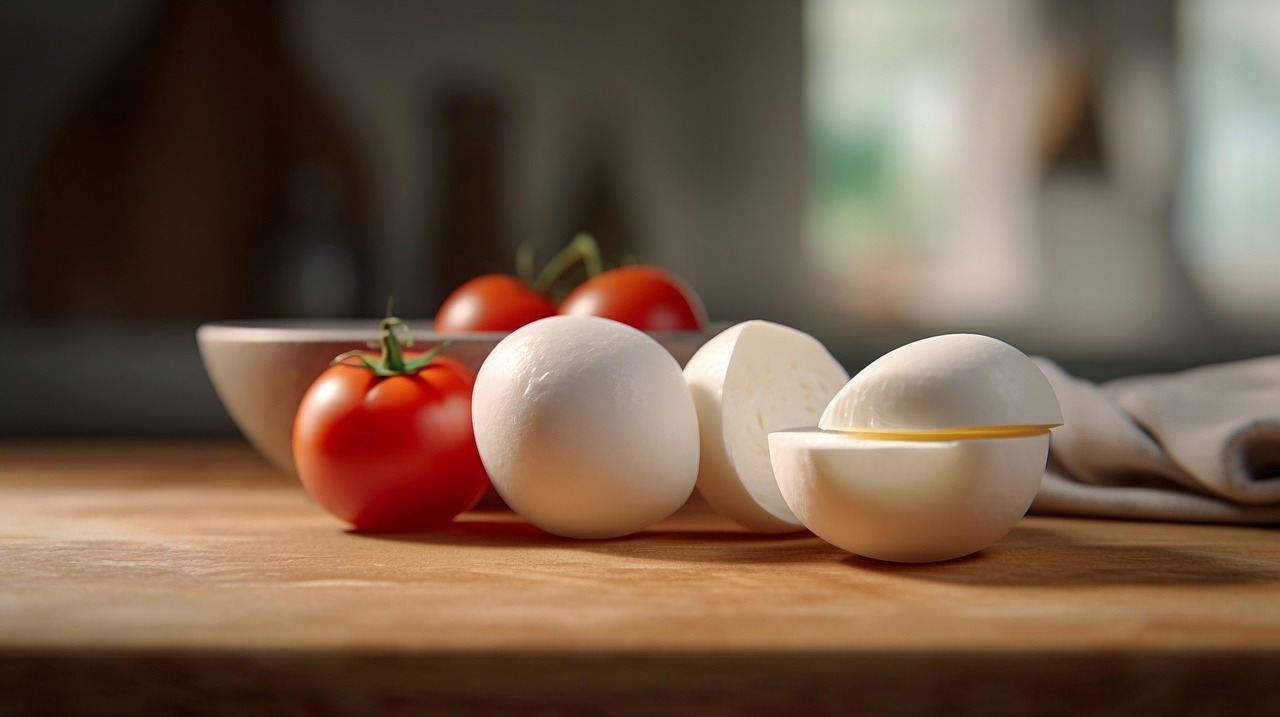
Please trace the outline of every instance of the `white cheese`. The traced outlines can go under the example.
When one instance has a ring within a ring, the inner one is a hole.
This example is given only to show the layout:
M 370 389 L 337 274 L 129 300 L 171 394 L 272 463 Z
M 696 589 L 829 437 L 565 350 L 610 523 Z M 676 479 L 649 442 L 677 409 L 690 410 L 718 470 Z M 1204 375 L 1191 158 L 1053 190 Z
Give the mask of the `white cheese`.
M 621 323 L 597 317 L 557 316 L 536 321 L 509 334 L 493 350 L 478 372 L 473 398 L 473 421 L 479 453 L 496 491 L 515 512 L 544 531 L 573 538 L 607 538 L 631 534 L 669 516 L 687 501 L 696 482 L 699 448 L 697 415 L 679 366 L 669 352 L 647 334 Z
M 792 328 L 759 320 L 736 324 L 711 339 L 689 360 L 684 372 L 697 408 L 701 437 L 701 459 L 697 489 L 716 511 L 746 528 L 763 532 L 784 532 L 804 529 L 787 505 L 779 489 L 770 460 L 767 434 L 773 431 L 813 425 L 836 392 L 848 381 L 849 375 L 815 338 Z

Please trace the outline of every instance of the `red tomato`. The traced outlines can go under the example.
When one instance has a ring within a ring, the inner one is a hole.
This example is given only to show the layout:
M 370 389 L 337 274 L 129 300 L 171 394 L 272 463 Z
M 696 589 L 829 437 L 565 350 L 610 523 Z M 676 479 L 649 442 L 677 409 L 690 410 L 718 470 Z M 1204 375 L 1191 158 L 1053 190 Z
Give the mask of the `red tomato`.
M 435 357 L 425 367 L 401 375 L 379 376 L 364 368 L 342 363 L 331 366 L 311 386 L 298 409 L 293 432 L 293 451 L 296 467 L 304 486 L 322 507 L 359 530 L 382 532 L 425 530 L 439 527 L 475 505 L 489 485 L 476 445 L 471 422 L 471 397 L 475 376 L 466 366 L 446 357 Z
M 511 331 L 535 320 L 556 314 L 556 306 L 549 298 L 535 291 L 514 276 L 506 274 L 487 274 L 469 280 L 452 292 L 442 304 L 435 318 L 434 329 L 438 331 Z
M 579 285 L 562 302 L 558 313 L 573 315 L 592 315 L 613 319 L 645 331 L 702 330 L 707 324 L 705 308 L 696 293 L 681 278 L 666 270 L 649 266 L 625 266 L 600 273 Z

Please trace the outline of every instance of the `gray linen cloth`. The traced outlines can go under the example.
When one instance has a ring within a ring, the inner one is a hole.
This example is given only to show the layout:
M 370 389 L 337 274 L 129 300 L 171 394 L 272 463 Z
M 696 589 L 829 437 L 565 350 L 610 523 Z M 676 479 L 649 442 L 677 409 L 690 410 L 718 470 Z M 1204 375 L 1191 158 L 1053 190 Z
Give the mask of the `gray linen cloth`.
M 1059 396 L 1065 424 L 1052 430 L 1049 464 L 1031 513 L 1200 522 L 1280 524 L 1280 355 L 1201 367 L 1177 373 L 1139 376 L 1096 384 L 1074 378 L 1049 359 L 1035 359 Z

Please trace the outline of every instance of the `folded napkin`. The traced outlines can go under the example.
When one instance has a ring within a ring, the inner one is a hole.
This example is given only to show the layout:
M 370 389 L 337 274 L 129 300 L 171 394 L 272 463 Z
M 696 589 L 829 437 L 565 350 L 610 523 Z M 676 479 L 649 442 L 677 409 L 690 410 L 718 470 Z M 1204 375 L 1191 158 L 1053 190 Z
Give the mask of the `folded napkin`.
M 1057 392 L 1065 424 L 1052 430 L 1049 464 L 1031 512 L 1045 514 L 1227 523 L 1280 523 L 1280 355 L 1208 366 L 1170 374 L 1140 376 L 1096 384 L 1074 378 L 1050 360 L 1035 359 Z

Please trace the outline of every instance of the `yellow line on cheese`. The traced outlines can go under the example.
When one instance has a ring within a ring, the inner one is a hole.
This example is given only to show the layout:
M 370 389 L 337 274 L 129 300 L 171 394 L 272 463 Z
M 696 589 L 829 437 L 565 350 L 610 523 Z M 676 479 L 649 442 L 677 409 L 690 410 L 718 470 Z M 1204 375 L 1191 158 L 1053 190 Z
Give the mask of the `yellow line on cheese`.
M 869 429 L 843 430 L 837 432 L 855 437 L 880 440 L 911 441 L 945 441 L 1024 437 L 1047 433 L 1055 425 L 1023 425 L 1021 426 L 989 426 L 954 428 L 915 430 L 885 429 Z

